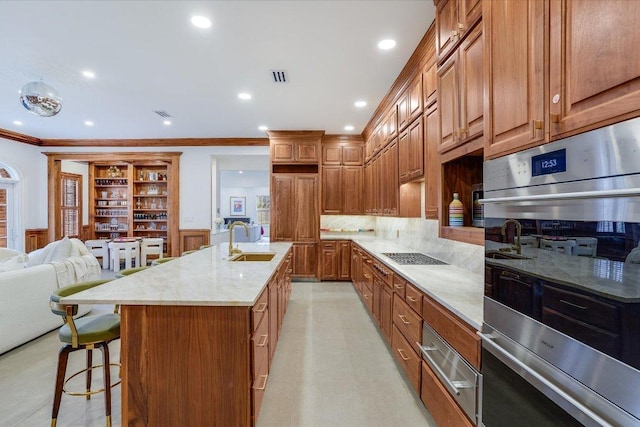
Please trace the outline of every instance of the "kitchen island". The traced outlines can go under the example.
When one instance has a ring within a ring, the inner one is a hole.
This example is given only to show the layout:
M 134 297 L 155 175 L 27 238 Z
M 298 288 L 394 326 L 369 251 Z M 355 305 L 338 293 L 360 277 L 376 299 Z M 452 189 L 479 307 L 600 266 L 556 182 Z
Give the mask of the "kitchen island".
M 224 244 L 204 249 L 64 299 L 68 303 L 117 304 L 121 306 L 122 426 L 189 425 L 193 426 L 254 425 L 267 382 L 269 365 L 288 299 L 290 286 L 289 271 L 291 243 L 240 243 L 242 252 L 266 252 L 275 254 L 271 261 L 229 261 L 228 246 Z

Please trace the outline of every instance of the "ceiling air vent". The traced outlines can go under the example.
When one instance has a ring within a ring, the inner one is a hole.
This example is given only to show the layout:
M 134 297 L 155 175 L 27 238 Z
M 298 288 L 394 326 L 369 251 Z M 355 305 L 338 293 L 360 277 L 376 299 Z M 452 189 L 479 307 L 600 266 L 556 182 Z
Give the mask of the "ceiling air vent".
M 172 116 L 167 112 L 163 110 L 153 110 L 153 112 L 160 116 L 164 118 L 168 118 Z
M 286 70 L 271 70 L 272 78 L 274 83 L 288 83 L 289 79 Z

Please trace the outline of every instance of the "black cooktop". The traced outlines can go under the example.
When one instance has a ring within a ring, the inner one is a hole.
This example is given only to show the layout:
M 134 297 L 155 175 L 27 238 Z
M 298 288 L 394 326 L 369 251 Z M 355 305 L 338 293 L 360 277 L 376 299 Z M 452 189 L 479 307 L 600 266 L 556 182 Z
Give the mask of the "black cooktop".
M 448 264 L 439 260 L 428 256 L 421 253 L 381 253 L 386 256 L 400 264 L 407 265 L 445 265 Z

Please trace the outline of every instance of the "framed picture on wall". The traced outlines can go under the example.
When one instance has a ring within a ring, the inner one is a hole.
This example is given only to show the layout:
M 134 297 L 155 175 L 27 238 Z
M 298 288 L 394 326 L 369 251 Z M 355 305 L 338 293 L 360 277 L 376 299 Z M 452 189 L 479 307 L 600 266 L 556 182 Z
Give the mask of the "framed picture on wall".
M 230 216 L 246 216 L 246 197 L 230 197 Z

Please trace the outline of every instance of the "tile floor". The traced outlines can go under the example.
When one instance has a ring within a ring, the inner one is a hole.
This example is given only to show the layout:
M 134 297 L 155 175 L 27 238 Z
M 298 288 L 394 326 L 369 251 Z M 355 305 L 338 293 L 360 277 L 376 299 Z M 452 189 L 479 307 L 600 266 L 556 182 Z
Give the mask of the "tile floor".
M 361 304 L 351 284 L 342 282 L 298 282 L 293 284 L 293 292 L 274 359 L 257 427 L 369 426 L 435 426 L 434 422 L 404 377 L 373 322 Z M 0 357 L 0 425 L 28 427 L 49 425 L 58 350 L 60 346 L 56 332 L 52 332 Z M 104 401 L 102 395 L 97 395 L 88 401 L 79 397 L 63 396 L 58 423 L 58 427 L 77 426 L 91 427 L 104 425 Z M 120 385 L 113 388 L 113 426 L 120 426 Z M 84 353 L 71 354 L 69 372 L 78 370 L 84 365 Z M 112 360 L 118 360 L 119 349 L 118 341 L 110 345 Z M 102 377 L 97 372 L 94 376 L 96 385 L 101 383 Z M 94 358 L 94 363 L 100 360 L 99 352 Z M 112 377 L 116 376 L 118 369 L 114 369 Z M 98 307 L 104 311 L 110 307 Z

